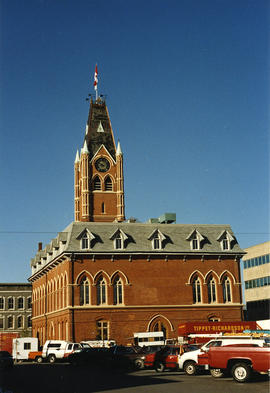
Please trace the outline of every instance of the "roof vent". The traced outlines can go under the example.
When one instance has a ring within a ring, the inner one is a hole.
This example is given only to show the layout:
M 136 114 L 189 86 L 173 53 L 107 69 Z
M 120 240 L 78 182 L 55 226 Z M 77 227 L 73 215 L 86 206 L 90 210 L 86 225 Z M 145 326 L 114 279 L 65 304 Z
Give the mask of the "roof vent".
M 165 213 L 159 217 L 158 221 L 163 224 L 163 223 L 168 224 L 176 222 L 176 213 Z

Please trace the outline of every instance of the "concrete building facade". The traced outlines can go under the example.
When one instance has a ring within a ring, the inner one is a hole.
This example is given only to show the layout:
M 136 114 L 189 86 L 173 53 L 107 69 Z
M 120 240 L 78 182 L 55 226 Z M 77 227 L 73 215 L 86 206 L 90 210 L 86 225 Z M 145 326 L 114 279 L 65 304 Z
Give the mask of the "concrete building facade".
M 28 283 L 0 283 L 0 331 L 11 332 L 17 332 L 23 335 L 27 336 L 31 336 L 32 332 L 32 324 L 31 320 L 32 316 L 32 284 Z
M 259 320 L 270 319 L 270 241 L 268 241 L 245 249 L 246 254 L 243 258 L 243 271 L 245 296 L 247 311 L 247 320 Z

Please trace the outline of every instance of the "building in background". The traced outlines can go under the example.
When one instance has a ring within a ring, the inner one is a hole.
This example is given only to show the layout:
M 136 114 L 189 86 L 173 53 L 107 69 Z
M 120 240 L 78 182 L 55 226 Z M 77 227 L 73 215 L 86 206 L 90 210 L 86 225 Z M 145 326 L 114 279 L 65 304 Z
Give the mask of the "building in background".
M 245 249 L 246 254 L 243 258 L 243 270 L 244 286 L 246 305 L 246 320 L 261 320 L 270 319 L 270 264 L 270 241 L 269 241 Z
M 176 338 L 178 323 L 189 321 L 242 321 L 242 309 L 240 259 L 244 254 L 239 246 L 230 226 L 226 225 L 175 224 L 175 214 L 167 213 L 156 219 L 150 219 L 146 224 L 131 220 L 125 221 L 123 158 L 120 142 L 116 147 L 107 108 L 105 101 L 99 97 L 91 102 L 82 150 L 76 154 L 74 169 L 74 196 L 75 220 L 44 248 L 39 250 L 31 262 L 32 275 L 29 279 L 33 286 L 33 335 L 39 337 L 42 345 L 46 339 L 62 339 L 76 341 L 102 339 L 113 339 L 122 344 L 130 343 L 135 332 L 150 331 L 163 331 L 166 338 Z M 138 200 L 143 201 L 143 191 L 138 186 Z
M 0 332 L 18 332 L 22 336 L 32 336 L 32 325 L 31 321 L 32 315 L 32 284 L 28 283 L 0 283 Z

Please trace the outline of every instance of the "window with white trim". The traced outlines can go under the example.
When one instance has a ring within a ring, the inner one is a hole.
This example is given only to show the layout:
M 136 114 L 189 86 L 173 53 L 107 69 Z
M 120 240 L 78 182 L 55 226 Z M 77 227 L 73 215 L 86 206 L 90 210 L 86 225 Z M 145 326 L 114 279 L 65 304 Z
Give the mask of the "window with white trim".
M 106 303 L 107 299 L 106 298 L 106 290 L 107 292 L 106 286 L 106 282 L 104 278 L 102 276 L 98 279 L 96 289 L 97 287 L 97 305 L 107 304 Z
M 24 298 L 22 297 L 20 297 L 17 299 L 18 303 L 18 309 L 23 309 L 24 307 Z
M 4 329 L 4 317 L 0 317 L 0 330 L 3 329 Z
M 8 300 L 8 309 L 14 309 L 14 298 L 13 297 L 9 297 Z
M 113 303 L 114 305 L 118 305 L 123 303 L 123 284 L 121 278 L 117 275 L 114 280 L 113 283 Z
M 19 329 L 23 328 L 23 315 L 22 317 L 21 315 L 17 317 L 17 326 Z
M 4 310 L 4 297 L 0 297 L 0 310 Z
M 224 303 L 230 302 L 232 301 L 231 294 L 231 283 L 228 277 L 226 276 L 223 281 L 222 285 L 223 293 L 223 299 Z
M 89 247 L 90 243 L 89 245 L 90 242 L 89 240 L 90 240 L 87 232 L 85 230 L 85 232 L 82 237 L 81 240 L 81 248 L 83 249 L 87 249 L 91 248 Z
M 216 283 L 213 277 L 214 276 L 210 276 L 207 283 L 208 295 L 208 303 L 212 303 L 216 302 Z
M 14 320 L 13 316 L 8 316 L 7 321 L 7 325 L 8 329 L 13 329 L 14 325 Z
M 201 303 L 201 282 L 197 275 L 195 276 L 192 283 L 193 295 L 193 303 Z
M 80 287 L 79 285 L 80 291 L 80 305 L 86 305 L 90 304 L 90 288 L 89 279 L 88 281 L 87 277 L 83 277 L 80 283 Z

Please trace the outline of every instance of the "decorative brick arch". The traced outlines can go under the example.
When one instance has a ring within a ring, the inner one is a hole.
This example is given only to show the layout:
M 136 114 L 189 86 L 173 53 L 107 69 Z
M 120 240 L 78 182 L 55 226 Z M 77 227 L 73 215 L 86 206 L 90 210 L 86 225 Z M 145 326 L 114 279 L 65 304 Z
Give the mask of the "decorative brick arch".
M 94 278 L 91 273 L 86 270 L 82 270 L 84 271 L 80 272 L 75 280 L 75 284 L 77 284 L 78 285 L 82 277 L 85 276 L 89 279 L 90 284 L 93 285 L 94 281 Z
M 122 277 L 122 279 L 125 283 L 125 285 L 130 285 L 130 283 L 127 277 L 122 271 L 118 270 L 116 271 L 111 275 L 110 279 L 110 283 L 112 286 L 113 281 L 118 274 L 121 279 Z
M 196 275 L 201 279 L 202 283 L 205 281 L 204 275 L 198 270 L 197 270 L 192 273 L 190 275 L 188 279 L 188 280 L 187 284 L 191 285 L 193 280 Z
M 164 325 L 165 329 L 168 328 L 169 331 L 173 332 L 174 330 L 173 324 L 172 324 L 168 318 L 161 314 L 156 314 L 156 315 L 152 317 L 148 323 L 146 331 L 151 332 L 149 331 L 154 331 L 153 329 L 155 324 L 159 323 Z
M 220 278 L 219 284 L 220 282 L 221 284 L 225 276 L 228 276 L 229 279 L 232 279 L 230 280 L 234 283 L 232 284 L 236 284 L 237 283 L 235 278 L 233 274 L 227 270 L 225 270 L 221 273 Z
M 95 285 L 97 281 L 99 277 L 99 276 L 103 276 L 108 283 L 110 283 L 110 276 L 105 271 L 101 270 L 99 271 L 95 274 L 95 275 L 93 279 L 94 279 L 94 283 Z

